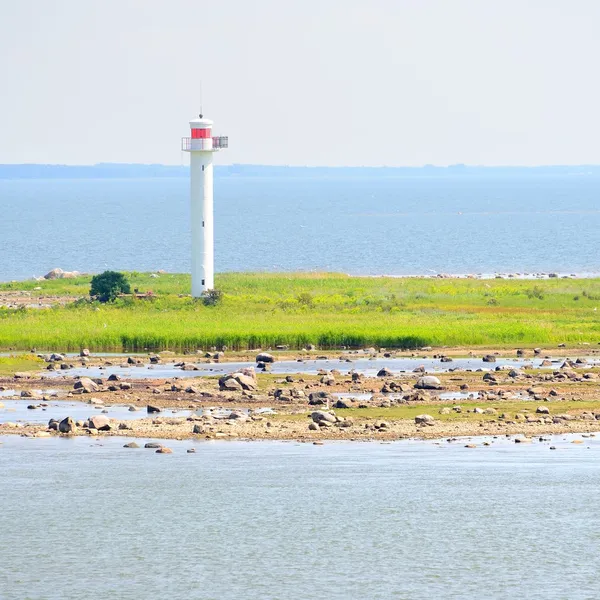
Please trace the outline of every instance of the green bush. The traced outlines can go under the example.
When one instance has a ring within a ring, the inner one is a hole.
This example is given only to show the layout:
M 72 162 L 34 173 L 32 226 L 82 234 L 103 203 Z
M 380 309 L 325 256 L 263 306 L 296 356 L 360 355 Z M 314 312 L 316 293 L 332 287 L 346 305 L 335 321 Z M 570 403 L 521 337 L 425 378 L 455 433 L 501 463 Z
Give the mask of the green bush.
M 223 298 L 223 291 L 216 289 L 206 290 L 206 291 L 202 293 L 202 301 L 205 306 L 215 306 L 221 303 Z
M 131 288 L 128 279 L 123 273 L 112 271 L 105 271 L 104 273 L 94 276 L 91 281 L 90 296 L 102 302 L 112 302 L 117 298 L 119 294 L 131 294 Z

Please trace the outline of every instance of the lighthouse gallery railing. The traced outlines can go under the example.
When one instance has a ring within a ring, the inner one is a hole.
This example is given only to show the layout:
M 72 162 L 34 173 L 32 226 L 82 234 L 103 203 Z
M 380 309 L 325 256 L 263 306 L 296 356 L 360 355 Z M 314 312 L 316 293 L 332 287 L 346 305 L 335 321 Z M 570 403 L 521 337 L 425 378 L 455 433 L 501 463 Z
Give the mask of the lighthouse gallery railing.
M 182 137 L 182 145 L 181 149 L 184 151 L 197 150 L 202 150 L 221 149 L 228 148 L 228 136 L 218 136 L 210 138 L 198 138 Z

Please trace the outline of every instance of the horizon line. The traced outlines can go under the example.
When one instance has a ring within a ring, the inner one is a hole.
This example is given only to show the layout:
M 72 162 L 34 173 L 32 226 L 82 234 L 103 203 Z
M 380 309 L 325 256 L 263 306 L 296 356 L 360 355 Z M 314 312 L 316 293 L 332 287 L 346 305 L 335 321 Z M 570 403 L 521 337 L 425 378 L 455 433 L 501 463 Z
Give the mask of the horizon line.
M 483 169 L 528 169 L 551 168 L 600 168 L 600 163 L 579 163 L 573 164 L 563 163 L 526 165 L 504 164 L 498 165 L 455 163 L 444 165 L 428 164 L 418 165 L 314 165 L 292 164 L 244 163 L 227 163 L 215 165 L 217 167 L 246 167 L 279 168 L 333 169 L 468 169 L 472 168 Z M 0 167 L 58 167 L 79 168 L 112 167 L 143 167 L 182 168 L 189 168 L 189 165 L 180 165 L 160 163 L 112 162 L 102 162 L 81 164 L 61 163 L 26 162 L 18 163 L 0 163 Z

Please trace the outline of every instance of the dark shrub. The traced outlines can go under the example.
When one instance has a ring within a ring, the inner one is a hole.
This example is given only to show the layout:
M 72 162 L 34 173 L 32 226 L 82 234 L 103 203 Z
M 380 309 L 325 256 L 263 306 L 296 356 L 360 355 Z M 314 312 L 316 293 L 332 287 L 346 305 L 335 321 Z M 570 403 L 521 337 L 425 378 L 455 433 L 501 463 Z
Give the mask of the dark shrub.
M 95 298 L 101 302 L 111 302 L 115 300 L 119 294 L 130 294 L 131 290 L 129 282 L 123 273 L 111 271 L 105 271 L 104 273 L 94 276 L 91 281 L 90 296 Z
M 202 301 L 205 306 L 215 306 L 221 303 L 223 296 L 223 291 L 216 289 L 211 289 L 203 292 L 202 297 Z

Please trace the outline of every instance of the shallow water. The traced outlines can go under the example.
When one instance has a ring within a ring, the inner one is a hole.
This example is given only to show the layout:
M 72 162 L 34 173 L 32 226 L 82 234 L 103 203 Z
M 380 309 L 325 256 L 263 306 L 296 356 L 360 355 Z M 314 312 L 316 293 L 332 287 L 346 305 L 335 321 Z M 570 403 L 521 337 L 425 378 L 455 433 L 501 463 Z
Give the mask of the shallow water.
M 440 373 L 456 370 L 493 370 L 499 366 L 544 368 L 553 369 L 559 367 L 565 359 L 554 359 L 551 367 L 541 367 L 542 359 L 498 358 L 495 363 L 484 362 L 481 358 L 458 358 L 448 363 L 433 358 L 381 358 L 371 359 L 359 358 L 348 361 L 336 359 L 324 360 L 278 361 L 270 366 L 269 372 L 275 374 L 315 374 L 322 370 L 336 369 L 343 373 L 348 373 L 352 370 L 369 376 L 375 376 L 379 370 L 385 367 L 396 373 L 412 372 L 416 367 L 424 366 L 427 373 Z M 102 368 L 94 366 L 47 372 L 52 377 L 67 375 L 72 376 L 107 377 L 111 374 L 117 374 L 126 379 L 147 378 L 156 378 L 216 376 L 235 372 L 243 368 L 256 366 L 256 362 L 193 363 L 192 359 L 188 362 L 197 365 L 198 371 L 184 371 L 170 363 L 132 367 L 108 366 Z M 600 362 L 598 357 L 588 358 L 588 366 L 592 366 Z
M 2 400 L 0 410 L 0 423 L 8 422 L 47 423 L 51 418 L 61 420 L 67 417 L 71 417 L 76 420 L 85 420 L 94 415 L 103 414 L 112 419 L 125 420 L 134 420 L 148 417 L 145 405 L 137 411 L 129 411 L 128 406 L 119 405 L 103 406 L 98 406 L 82 402 L 48 400 L 46 403 L 39 398 L 29 398 L 20 400 Z M 173 411 L 167 409 L 158 414 L 151 416 L 189 416 L 193 411 Z M 48 405 L 34 409 L 27 409 L 28 404 L 38 406 L 43 403 Z
M 156 455 L 153 450 L 121 448 L 128 439 L 27 439 L 5 435 L 0 443 L 0 591 L 1 599 L 94 600 L 99 597 L 137 600 L 142 598 L 262 600 L 266 598 L 339 599 L 357 598 L 422 600 L 436 598 L 472 600 L 521 597 L 530 600 L 586 600 L 599 597 L 597 538 L 599 519 L 595 501 L 600 471 L 600 444 L 597 437 L 575 446 L 568 435 L 526 445 L 499 438 L 489 448 L 464 449 L 465 442 L 328 443 L 320 445 L 268 442 L 207 442 L 196 444 L 197 454 L 184 453 L 193 443 L 169 441 L 173 455 Z
M 159 413 L 147 414 L 146 406 L 138 407 L 138 411 L 130 411 L 129 406 L 121 405 L 94 405 L 83 402 L 73 401 L 59 401 L 53 400 L 43 401 L 39 397 L 19 400 L 9 400 L 3 399 L 0 403 L 0 423 L 13 422 L 40 424 L 45 424 L 51 419 L 61 420 L 67 417 L 71 417 L 76 420 L 85 420 L 97 414 L 105 414 L 108 418 L 122 421 L 148 418 L 201 416 L 209 413 L 213 418 L 222 419 L 228 418 L 232 411 L 249 413 L 251 409 L 236 407 L 235 409 L 219 407 L 209 407 L 198 409 L 176 410 L 164 409 Z M 256 414 L 277 414 L 272 408 L 265 407 L 251 410 Z M 37 409 L 28 409 L 27 405 L 37 405 Z M 43 403 L 47 406 L 39 406 Z

